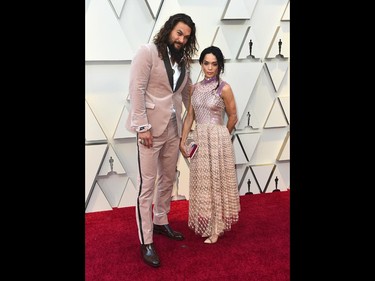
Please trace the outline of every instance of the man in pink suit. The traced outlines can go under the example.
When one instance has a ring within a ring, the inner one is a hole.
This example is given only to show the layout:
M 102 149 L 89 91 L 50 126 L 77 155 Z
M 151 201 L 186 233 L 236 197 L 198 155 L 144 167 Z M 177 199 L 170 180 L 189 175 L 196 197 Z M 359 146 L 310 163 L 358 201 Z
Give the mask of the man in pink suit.
M 168 217 L 178 157 L 182 123 L 181 117 L 182 113 L 182 101 L 188 109 L 190 87 L 192 83 L 190 75 L 190 66 L 193 56 L 197 51 L 196 27 L 189 15 L 179 13 L 169 17 L 158 33 L 154 37 L 152 43 L 145 44 L 140 47 L 132 61 L 131 67 L 129 88 L 131 109 L 126 124 L 127 129 L 137 134 L 138 164 L 138 178 L 137 183 L 139 190 L 136 205 L 136 217 L 141 248 L 141 255 L 145 263 L 154 267 L 160 267 L 160 261 L 153 243 L 153 233 L 161 234 L 175 240 L 183 240 L 184 236 L 179 232 L 173 230 L 169 224 Z

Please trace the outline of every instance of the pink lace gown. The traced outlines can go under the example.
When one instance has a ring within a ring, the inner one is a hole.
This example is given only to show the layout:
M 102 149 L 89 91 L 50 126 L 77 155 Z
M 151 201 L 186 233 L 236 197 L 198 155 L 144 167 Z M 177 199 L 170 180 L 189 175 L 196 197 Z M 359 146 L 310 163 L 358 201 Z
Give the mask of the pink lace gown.
M 215 89 L 217 85 L 216 77 L 203 80 L 195 84 L 194 91 L 192 95 L 191 100 L 195 113 L 195 129 L 192 134 L 193 139 L 197 143 L 199 147 L 195 155 L 190 162 L 189 216 L 188 219 L 188 226 L 197 234 L 203 237 L 207 237 L 216 234 L 220 236 L 226 231 L 230 230 L 232 225 L 238 221 L 239 217 L 240 205 L 235 166 L 234 152 L 230 134 L 224 123 L 225 107 L 223 99 L 220 97 L 222 89 L 226 82 L 221 80 L 219 88 Z

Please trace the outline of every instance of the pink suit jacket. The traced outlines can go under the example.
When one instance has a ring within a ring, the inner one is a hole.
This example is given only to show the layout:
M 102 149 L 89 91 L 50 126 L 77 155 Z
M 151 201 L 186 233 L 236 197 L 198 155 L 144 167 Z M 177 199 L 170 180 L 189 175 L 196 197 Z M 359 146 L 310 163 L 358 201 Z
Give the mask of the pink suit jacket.
M 175 91 L 173 91 L 173 74 L 168 55 L 164 61 L 158 55 L 157 49 L 155 43 L 148 43 L 139 48 L 131 64 L 129 85 L 130 101 L 130 112 L 126 123 L 126 127 L 129 131 L 136 132 L 135 129 L 143 125 L 151 124 L 152 127 L 151 132 L 154 137 L 160 136 L 165 130 L 170 119 L 172 103 L 176 111 L 178 131 L 178 135 L 181 136 L 182 120 L 181 121 L 182 111 L 182 101 L 187 109 L 188 107 L 189 97 L 189 93 L 191 85 L 190 70 L 182 66 L 180 78 L 177 83 Z

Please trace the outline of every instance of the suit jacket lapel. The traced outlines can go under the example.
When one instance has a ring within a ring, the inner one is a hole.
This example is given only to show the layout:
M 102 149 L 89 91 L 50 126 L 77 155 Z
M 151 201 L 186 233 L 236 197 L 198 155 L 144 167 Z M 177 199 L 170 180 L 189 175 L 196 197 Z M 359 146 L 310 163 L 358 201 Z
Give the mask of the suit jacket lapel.
M 173 92 L 173 69 L 172 69 L 168 54 L 165 54 L 163 59 L 164 63 L 167 73 L 169 81 L 172 90 Z
M 170 60 L 168 54 L 166 54 L 163 59 L 164 63 L 167 73 L 170 85 L 173 92 L 175 92 L 181 85 L 184 79 L 186 70 L 185 69 L 185 62 L 182 62 L 181 67 L 181 72 L 178 80 L 176 86 L 175 90 L 173 91 L 173 70 L 171 66 Z
M 181 72 L 178 80 L 176 86 L 175 91 L 180 87 L 184 79 L 185 75 L 185 65 L 184 61 L 181 65 Z

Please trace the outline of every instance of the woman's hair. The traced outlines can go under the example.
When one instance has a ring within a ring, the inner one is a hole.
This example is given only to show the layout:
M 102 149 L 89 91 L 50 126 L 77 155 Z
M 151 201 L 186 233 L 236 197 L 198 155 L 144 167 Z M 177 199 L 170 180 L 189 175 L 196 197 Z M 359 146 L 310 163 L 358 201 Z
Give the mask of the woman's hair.
M 224 73 L 224 56 L 222 52 L 219 47 L 213 46 L 209 46 L 202 51 L 199 58 L 199 63 L 202 64 L 205 56 L 208 54 L 212 54 L 216 57 L 218 65 L 218 72 L 216 76 L 216 77 L 218 81 L 218 85 L 219 87 L 220 79 L 220 74 L 223 73 Z
M 191 28 L 191 32 L 187 42 L 183 48 L 184 56 L 183 56 L 187 66 L 189 66 L 192 61 L 192 58 L 198 50 L 197 46 L 198 46 L 196 35 L 196 29 L 195 24 L 192 20 L 191 17 L 183 13 L 179 13 L 169 17 L 169 18 L 161 28 L 159 32 L 154 36 L 153 41 L 156 45 L 158 50 L 159 56 L 163 59 L 166 54 L 167 56 L 167 47 L 170 33 L 176 25 L 180 22 L 182 22 L 187 25 Z

